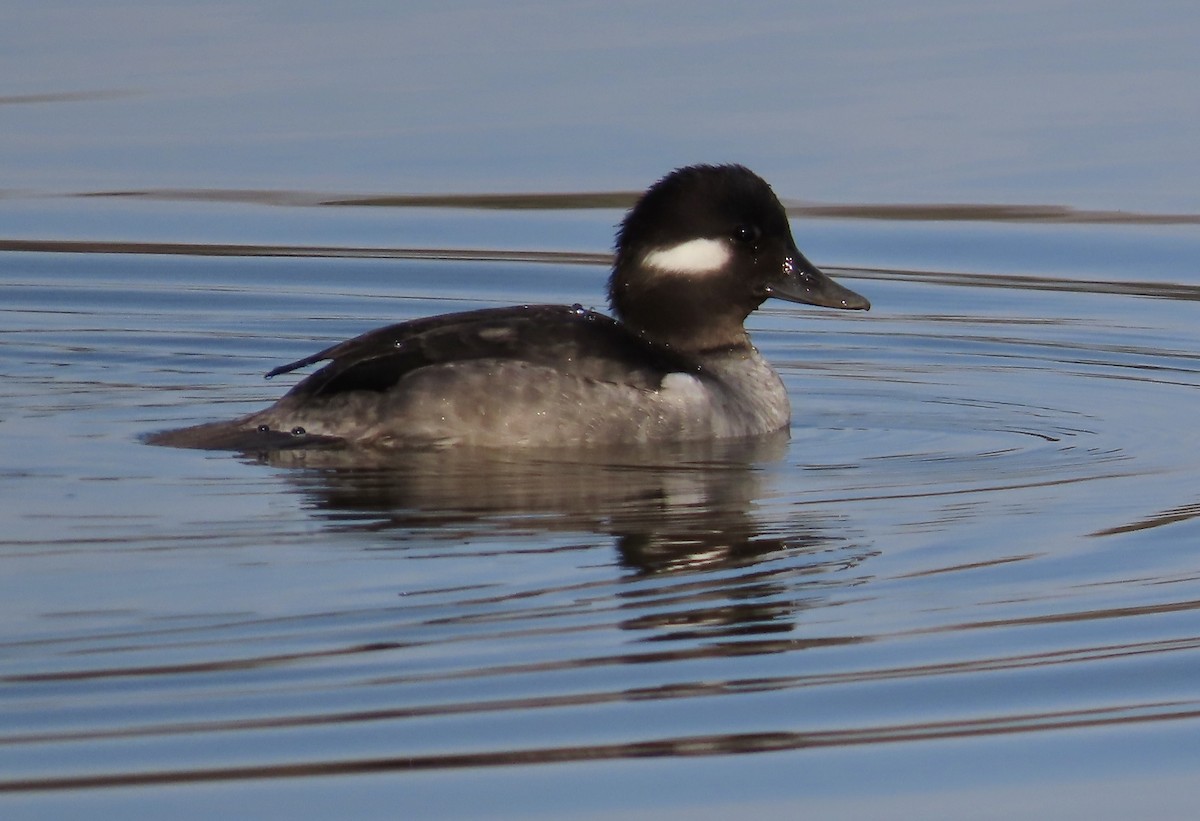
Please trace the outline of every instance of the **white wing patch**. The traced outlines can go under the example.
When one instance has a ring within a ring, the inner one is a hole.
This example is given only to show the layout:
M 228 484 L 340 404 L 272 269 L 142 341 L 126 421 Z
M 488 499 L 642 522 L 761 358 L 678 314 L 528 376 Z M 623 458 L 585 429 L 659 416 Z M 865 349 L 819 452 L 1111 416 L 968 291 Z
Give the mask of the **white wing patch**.
M 662 272 L 689 275 L 699 275 L 713 273 L 722 269 L 730 260 L 731 252 L 725 242 L 720 240 L 699 238 L 650 251 L 644 257 L 644 265 Z

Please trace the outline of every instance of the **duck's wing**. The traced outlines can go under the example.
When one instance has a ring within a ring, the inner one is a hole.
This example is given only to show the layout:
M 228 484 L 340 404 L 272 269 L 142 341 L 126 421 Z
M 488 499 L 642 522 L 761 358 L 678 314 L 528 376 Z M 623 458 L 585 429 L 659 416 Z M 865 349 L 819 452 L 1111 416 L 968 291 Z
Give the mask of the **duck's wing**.
M 702 370 L 695 360 L 636 336 L 611 317 L 575 306 L 538 305 L 473 311 L 414 320 L 377 329 L 271 371 L 268 378 L 324 361 L 329 363 L 293 387 L 289 397 L 324 397 L 349 391 L 386 391 L 397 385 L 407 374 L 431 366 L 485 359 L 525 361 L 584 379 L 618 382 L 651 390 L 657 388 L 666 374 L 680 371 L 700 375 Z

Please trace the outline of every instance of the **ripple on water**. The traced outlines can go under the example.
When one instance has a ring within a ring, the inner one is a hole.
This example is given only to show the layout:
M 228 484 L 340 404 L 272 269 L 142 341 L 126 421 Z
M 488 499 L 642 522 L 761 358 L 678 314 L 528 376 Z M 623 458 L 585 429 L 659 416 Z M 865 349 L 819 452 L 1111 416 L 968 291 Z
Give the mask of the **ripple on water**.
M 269 400 L 287 387 L 255 378 L 275 365 L 380 320 L 473 305 L 468 285 L 489 263 L 308 260 L 308 277 L 339 282 L 315 303 L 275 287 L 256 261 L 225 260 L 214 275 L 255 304 L 252 319 L 192 313 L 187 301 L 216 298 L 201 289 L 163 299 L 173 277 L 200 271 L 191 261 L 121 262 L 121 298 L 97 303 L 85 276 L 50 277 L 59 266 L 84 273 L 91 258 L 42 256 L 24 280 L 8 283 L 0 355 L 10 386 L 0 403 L 9 432 L 19 432 L 0 482 L 18 512 L 0 549 L 7 624 L 0 637 L 6 704 L 0 729 L 0 791 L 275 778 L 577 761 L 934 743 L 1180 722 L 1196 717 L 1198 568 L 1191 550 L 1198 506 L 1190 486 L 1197 337 L 1183 300 L 1024 287 L 1016 278 L 948 282 L 917 274 L 889 282 L 872 315 L 849 317 L 788 309 L 763 314 L 756 342 L 781 369 L 797 408 L 790 440 L 653 453 L 541 454 L 532 459 L 456 452 L 363 460 L 316 452 L 261 460 L 138 446 L 135 435 L 160 426 L 232 415 Z M 405 272 L 419 281 L 461 277 L 444 304 L 404 294 Z M 379 264 L 401 274 L 383 306 L 355 281 L 378 280 Z M 603 272 L 582 268 L 594 290 Z

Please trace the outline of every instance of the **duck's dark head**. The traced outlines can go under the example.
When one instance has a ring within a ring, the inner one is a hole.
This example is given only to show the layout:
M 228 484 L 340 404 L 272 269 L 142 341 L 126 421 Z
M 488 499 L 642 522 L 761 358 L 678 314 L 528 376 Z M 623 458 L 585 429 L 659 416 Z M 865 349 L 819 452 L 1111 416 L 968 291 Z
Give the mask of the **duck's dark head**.
M 626 324 L 649 339 L 689 351 L 749 345 L 742 322 L 769 297 L 826 307 L 867 310 L 868 300 L 831 280 L 797 250 L 783 206 L 765 181 L 741 165 L 695 165 L 676 170 L 649 188 L 626 216 L 618 232 L 616 257 L 609 285 L 612 310 Z

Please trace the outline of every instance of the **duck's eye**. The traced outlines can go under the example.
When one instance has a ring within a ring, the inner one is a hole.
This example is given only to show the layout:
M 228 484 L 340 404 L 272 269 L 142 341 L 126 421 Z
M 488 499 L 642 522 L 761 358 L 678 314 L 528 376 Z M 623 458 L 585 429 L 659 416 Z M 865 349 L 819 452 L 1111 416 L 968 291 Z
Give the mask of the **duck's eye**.
M 758 240 L 761 233 L 757 226 L 751 225 L 739 225 L 732 231 L 732 237 L 735 242 L 746 244 L 752 244 Z

